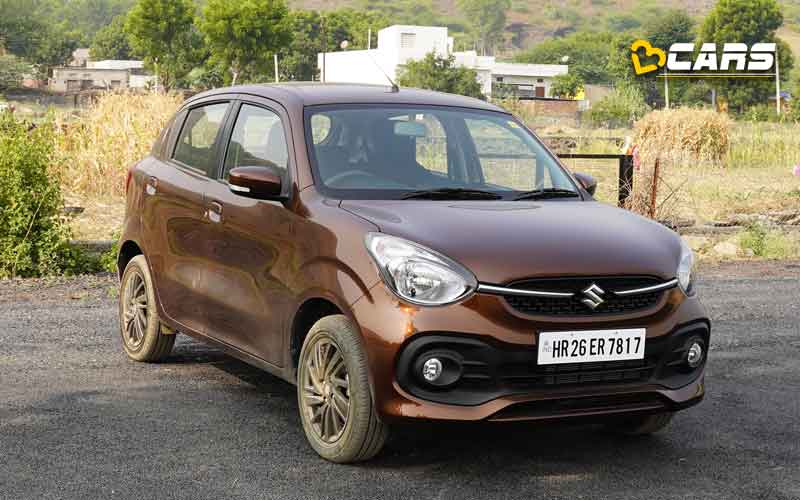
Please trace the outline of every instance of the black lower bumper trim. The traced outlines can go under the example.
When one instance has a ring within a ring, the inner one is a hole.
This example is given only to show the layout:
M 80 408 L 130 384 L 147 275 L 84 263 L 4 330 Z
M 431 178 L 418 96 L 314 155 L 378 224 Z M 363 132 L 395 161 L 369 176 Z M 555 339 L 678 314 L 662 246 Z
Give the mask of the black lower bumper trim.
M 669 389 L 677 389 L 694 381 L 702 371 L 705 362 L 691 370 L 682 361 L 691 338 L 701 338 L 708 353 L 709 329 L 705 320 L 681 327 L 667 335 L 646 340 L 644 360 L 552 365 L 538 365 L 536 346 L 524 347 L 502 343 L 487 337 L 469 336 L 455 333 L 437 332 L 417 335 L 404 346 L 397 360 L 396 371 L 399 385 L 414 396 L 430 401 L 446 404 L 467 406 L 482 404 L 498 397 L 555 391 L 571 387 L 612 386 L 624 384 L 633 386 L 654 385 Z M 457 380 L 444 386 L 436 386 L 425 381 L 419 369 L 424 359 L 432 356 L 447 357 L 449 366 L 456 366 L 459 371 Z

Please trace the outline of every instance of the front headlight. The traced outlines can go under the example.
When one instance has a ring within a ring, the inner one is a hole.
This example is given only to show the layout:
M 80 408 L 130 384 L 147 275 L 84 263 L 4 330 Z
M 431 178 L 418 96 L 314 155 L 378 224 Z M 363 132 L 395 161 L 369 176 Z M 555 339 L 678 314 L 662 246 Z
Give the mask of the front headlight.
M 413 304 L 427 306 L 440 306 L 459 301 L 473 293 L 477 286 L 477 281 L 473 274 L 461 265 L 451 259 L 432 250 L 407 240 L 379 233 L 368 233 L 365 238 L 366 247 L 377 265 L 384 283 L 400 298 Z
M 690 293 L 692 284 L 692 272 L 694 261 L 693 253 L 691 249 L 681 237 L 681 256 L 677 271 L 677 276 L 680 285 L 686 294 Z

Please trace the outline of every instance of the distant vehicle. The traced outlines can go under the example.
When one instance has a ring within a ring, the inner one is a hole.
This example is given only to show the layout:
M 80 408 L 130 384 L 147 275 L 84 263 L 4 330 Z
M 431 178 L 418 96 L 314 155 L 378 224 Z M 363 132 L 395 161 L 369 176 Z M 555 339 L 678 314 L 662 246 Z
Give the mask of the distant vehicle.
M 592 199 L 597 185 L 592 176 L 570 173 L 519 120 L 494 105 L 470 98 L 412 89 L 308 83 L 234 87 L 210 91 L 189 99 L 161 134 L 149 156 L 130 169 L 127 181 L 127 206 L 118 259 L 121 283 L 119 318 L 124 350 L 135 361 L 159 361 L 169 354 L 177 332 L 189 334 L 296 385 L 300 419 L 311 446 L 324 458 L 341 463 L 368 459 L 380 451 L 392 423 L 410 419 L 462 421 L 512 421 L 601 415 L 608 426 L 626 433 L 652 433 L 667 425 L 675 411 L 697 404 L 704 395 L 704 370 L 711 325 L 692 285 L 693 253 L 675 233 L 652 221 Z

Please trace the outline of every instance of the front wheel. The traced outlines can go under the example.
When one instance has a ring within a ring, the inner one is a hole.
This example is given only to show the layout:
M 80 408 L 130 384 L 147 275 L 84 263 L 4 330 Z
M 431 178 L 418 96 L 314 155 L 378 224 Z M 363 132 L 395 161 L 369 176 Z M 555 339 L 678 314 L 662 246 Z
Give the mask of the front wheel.
M 147 261 L 143 255 L 137 255 L 127 264 L 121 280 L 119 296 L 119 321 L 123 347 L 128 357 L 136 361 L 147 362 L 154 362 L 162 360 L 170 353 L 175 341 L 175 333 L 168 334 L 162 326 L 158 316 L 154 289 Z
M 321 457 L 336 463 L 349 463 L 370 459 L 380 451 L 387 439 L 388 427 L 379 420 L 370 389 L 367 360 L 360 334 L 344 315 L 327 316 L 314 324 L 304 341 L 298 364 L 297 387 L 298 404 L 304 431 L 309 443 Z

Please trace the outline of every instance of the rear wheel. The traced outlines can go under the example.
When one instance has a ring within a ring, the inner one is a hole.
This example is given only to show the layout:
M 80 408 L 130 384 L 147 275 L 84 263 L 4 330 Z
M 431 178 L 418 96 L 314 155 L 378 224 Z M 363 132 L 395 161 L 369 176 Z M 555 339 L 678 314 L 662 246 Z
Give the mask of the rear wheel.
M 674 416 L 674 412 L 662 412 L 662 413 L 640 416 L 632 416 L 607 424 L 607 429 L 620 433 L 630 435 L 647 435 L 655 433 L 663 429 L 668 426 Z
M 360 334 L 344 315 L 327 316 L 314 324 L 303 343 L 298 366 L 297 394 L 303 429 L 310 444 L 319 455 L 328 460 L 339 463 L 348 463 L 366 460 L 376 455 L 384 445 L 388 434 L 388 427 L 379 420 L 370 389 L 367 360 Z
M 119 321 L 123 347 L 127 355 L 133 360 L 145 362 L 155 362 L 164 359 L 170 352 L 174 344 L 175 334 L 168 334 L 162 325 L 157 313 L 155 295 L 148 265 L 143 255 L 137 255 L 127 264 L 121 280 L 119 299 Z

